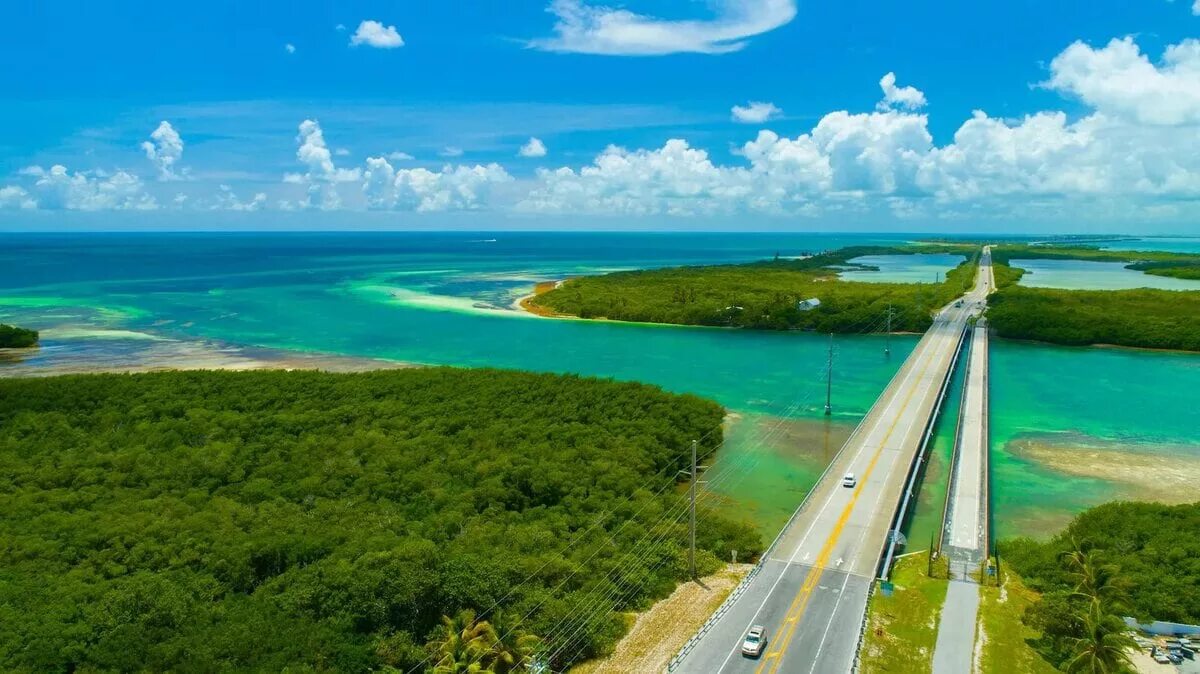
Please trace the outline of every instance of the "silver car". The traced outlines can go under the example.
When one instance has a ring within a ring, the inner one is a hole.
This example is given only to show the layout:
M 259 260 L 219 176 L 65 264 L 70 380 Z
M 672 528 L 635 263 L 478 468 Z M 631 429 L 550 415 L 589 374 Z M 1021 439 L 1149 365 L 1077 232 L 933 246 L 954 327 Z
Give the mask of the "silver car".
M 767 642 L 765 634 L 765 628 L 760 625 L 755 625 L 749 630 L 744 639 L 741 648 L 743 656 L 754 658 L 759 657 L 762 653 Z

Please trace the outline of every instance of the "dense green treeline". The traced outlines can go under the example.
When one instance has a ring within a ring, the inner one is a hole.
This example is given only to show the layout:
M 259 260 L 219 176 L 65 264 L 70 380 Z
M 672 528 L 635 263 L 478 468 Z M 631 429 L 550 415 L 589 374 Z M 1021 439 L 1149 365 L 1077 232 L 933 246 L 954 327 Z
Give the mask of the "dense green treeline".
M 1008 266 L 1012 260 L 1029 259 L 1063 259 L 1126 263 L 1126 268 L 1145 272 L 1149 274 L 1181 278 L 1200 279 L 1200 255 L 1159 251 L 1108 250 L 1085 246 L 1060 246 L 1021 244 L 1003 244 L 992 246 L 993 261 Z
M 1145 289 L 1107 291 L 1030 288 L 1014 285 L 1003 287 L 1001 270 L 1011 269 L 998 265 L 995 269 L 998 284 L 1002 289 L 990 296 L 987 314 L 989 325 L 999 336 L 1017 339 L 1026 339 L 1068 345 L 1108 344 L 1135 347 L 1200 351 L 1200 292 Z
M 1000 544 L 1006 563 L 1017 571 L 1029 586 L 1042 593 L 1041 599 L 1027 610 L 1024 621 L 1043 635 L 1032 645 L 1050 662 L 1061 667 L 1082 657 L 1086 660 L 1106 653 L 1120 665 L 1124 632 L 1120 617 L 1130 615 L 1140 619 L 1200 624 L 1200 503 L 1172 506 L 1150 503 L 1123 502 L 1100 505 L 1077 516 L 1066 530 L 1045 543 L 1023 538 Z M 1081 671 L 1115 671 L 1086 668 Z
M 990 326 L 999 336 L 1068 345 L 1112 344 L 1122 346 L 1200 351 L 1200 291 L 1174 291 L 1144 288 L 1125 290 L 1071 290 L 1024 287 L 1017 285 L 1025 270 L 1010 265 L 1013 259 L 1045 258 L 1068 259 L 1091 259 L 1128 262 L 1143 253 L 1137 252 L 1006 244 L 993 247 L 993 271 L 998 291 L 989 297 L 988 317 Z M 1170 253 L 1147 253 L 1157 260 L 1130 262 L 1128 268 L 1186 278 L 1194 270 L 1200 278 L 1200 266 L 1178 266 L 1180 259 L 1194 259 L 1200 265 L 1200 256 Z
M 719 442 L 723 409 L 699 398 L 666 394 L 656 387 L 565 376 L 433 368 L 353 374 L 306 372 L 183 372 L 0 380 L 0 639 L 0 669 L 47 672 L 124 670 L 359 671 L 437 662 L 445 649 L 443 617 L 474 609 L 489 622 L 501 618 L 488 610 L 498 601 L 509 624 L 525 615 L 521 631 L 559 653 L 555 665 L 608 650 L 625 628 L 615 614 L 665 594 L 686 574 L 683 524 L 659 516 L 683 502 L 674 482 L 698 436 L 707 450 Z M 762 546 L 752 528 L 703 511 L 700 566 L 709 571 L 733 549 L 753 554 Z M 612 590 L 616 603 L 601 603 L 569 644 L 554 640 L 594 589 Z M 648 534 L 663 534 L 632 561 L 622 557 Z
M 5 324 L 0 324 L 0 348 L 24 348 L 36 346 L 39 340 L 39 332 Z
M 879 324 L 890 304 L 894 311 L 892 326 L 895 331 L 922 332 L 931 325 L 931 313 L 972 287 L 977 265 L 973 253 L 940 284 L 863 283 L 838 281 L 837 270 L 856 265 L 847 261 L 861 255 L 924 253 L 916 248 L 864 247 L 847 248 L 799 260 L 781 259 L 744 264 L 683 267 L 623 272 L 572 279 L 532 300 L 535 304 L 561 314 L 628 321 L 783 330 L 813 330 L 821 332 L 858 332 Z M 820 299 L 820 307 L 804 310 L 798 304 L 812 298 Z

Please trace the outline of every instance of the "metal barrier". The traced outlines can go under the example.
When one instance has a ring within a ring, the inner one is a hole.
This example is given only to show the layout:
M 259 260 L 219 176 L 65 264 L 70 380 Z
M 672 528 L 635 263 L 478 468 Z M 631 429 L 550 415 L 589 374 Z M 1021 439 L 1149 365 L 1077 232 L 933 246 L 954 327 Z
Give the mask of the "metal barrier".
M 859 631 L 855 649 L 855 656 L 852 662 L 851 669 L 851 674 L 857 674 L 860 670 L 861 664 L 862 650 L 864 642 L 870 614 L 870 607 L 876 591 L 877 582 L 874 581 L 869 585 L 866 609 L 859 627 Z

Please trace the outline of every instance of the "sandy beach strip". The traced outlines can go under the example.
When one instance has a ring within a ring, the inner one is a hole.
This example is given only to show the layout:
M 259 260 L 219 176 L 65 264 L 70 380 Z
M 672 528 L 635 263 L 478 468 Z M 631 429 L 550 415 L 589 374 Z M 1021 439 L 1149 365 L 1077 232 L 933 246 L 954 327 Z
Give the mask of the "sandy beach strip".
M 530 314 L 541 317 L 561 317 L 564 315 L 559 314 L 551 309 L 534 304 L 532 300 L 545 293 L 560 287 L 564 281 L 558 280 L 544 281 L 536 283 L 533 292 L 517 299 L 512 305 L 514 309 L 522 310 Z

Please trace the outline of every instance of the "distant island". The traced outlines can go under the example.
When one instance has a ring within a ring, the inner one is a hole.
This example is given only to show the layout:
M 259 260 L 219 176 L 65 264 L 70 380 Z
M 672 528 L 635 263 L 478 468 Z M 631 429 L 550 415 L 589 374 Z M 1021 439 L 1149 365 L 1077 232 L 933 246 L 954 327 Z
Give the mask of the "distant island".
M 25 348 L 37 346 L 39 341 L 39 333 L 34 330 L 27 329 L 5 324 L 0 324 L 0 348 Z
M 521 305 L 536 314 L 669 324 L 846 333 L 886 331 L 889 308 L 893 332 L 924 332 L 932 322 L 932 313 L 963 293 L 973 282 L 982 241 L 940 240 L 900 246 L 856 246 L 799 258 L 781 258 L 738 264 L 681 267 L 620 272 L 544 284 Z M 1066 345 L 1111 345 L 1144 348 L 1200 351 L 1200 291 L 1145 289 L 1118 290 L 1065 290 L 1019 286 L 1025 270 L 1012 264 L 1012 260 L 1051 259 L 1122 263 L 1128 269 L 1165 277 L 1200 280 L 1200 255 L 1166 252 L 1122 251 L 1062 243 L 1005 243 L 992 245 L 993 272 L 998 290 L 989 297 L 988 323 L 998 336 Z M 850 282 L 839 279 L 839 272 L 870 267 L 852 261 L 866 255 L 906 255 L 917 253 L 959 254 L 965 259 L 937 284 Z
M 1123 263 L 1126 268 L 1153 275 L 1185 279 L 1200 279 L 1200 255 L 1179 253 L 1105 250 L 1097 248 L 1004 244 L 992 248 L 993 270 L 999 290 L 989 298 L 988 321 L 998 336 L 1068 345 L 1102 344 L 1132 347 L 1200 351 L 1200 292 L 1143 288 L 1123 290 L 1070 290 L 1028 287 L 1017 285 L 1026 270 L 1011 265 L 1013 260 L 1032 259 L 1057 259 Z
M 871 255 L 900 255 L 940 251 L 914 246 L 855 246 L 799 258 L 782 258 L 739 264 L 692 266 L 615 273 L 570 279 L 554 286 L 547 286 L 525 303 L 526 308 L 542 315 L 563 315 L 624 321 L 763 329 L 849 333 L 884 330 L 890 307 L 893 332 L 922 332 L 931 325 L 933 312 L 970 288 L 976 274 L 979 247 L 963 252 L 964 262 L 946 274 L 940 284 L 849 282 L 838 279 L 839 272 L 855 269 L 871 271 L 875 267 L 853 262 L 855 258 Z

